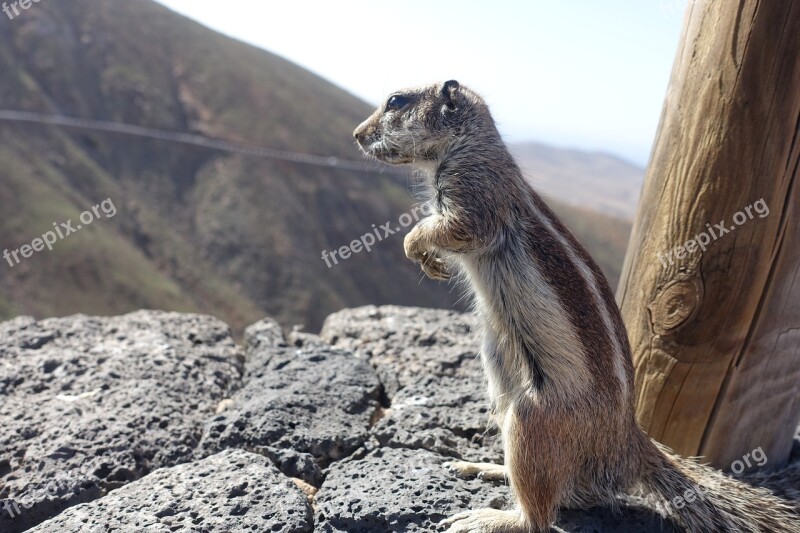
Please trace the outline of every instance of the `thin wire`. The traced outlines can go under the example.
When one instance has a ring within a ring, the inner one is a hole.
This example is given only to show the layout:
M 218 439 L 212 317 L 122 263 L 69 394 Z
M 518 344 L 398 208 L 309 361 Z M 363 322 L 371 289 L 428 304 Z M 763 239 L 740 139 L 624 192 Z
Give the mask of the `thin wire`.
M 108 132 L 136 136 L 209 148 L 222 151 L 291 162 L 353 171 L 374 173 L 378 172 L 402 175 L 408 175 L 407 170 L 369 162 L 344 159 L 333 156 L 325 156 L 289 151 L 234 142 L 223 139 L 208 137 L 203 135 L 151 128 L 132 124 L 71 117 L 61 115 L 12 110 L 0 110 L 0 122 L 24 122 Z

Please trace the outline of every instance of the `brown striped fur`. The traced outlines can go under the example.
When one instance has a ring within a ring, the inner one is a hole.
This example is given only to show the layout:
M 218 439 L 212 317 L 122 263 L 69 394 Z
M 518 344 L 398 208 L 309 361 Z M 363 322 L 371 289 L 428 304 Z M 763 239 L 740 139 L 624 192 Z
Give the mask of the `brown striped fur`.
M 527 183 L 500 136 L 486 104 L 477 94 L 453 81 L 397 92 L 353 133 L 365 154 L 392 164 L 412 164 L 425 173 L 433 215 L 422 220 L 405 238 L 405 252 L 433 279 L 448 279 L 455 274 L 466 282 L 484 325 L 482 355 L 494 415 L 503 435 L 506 461 L 505 470 L 518 506 L 515 511 L 480 510 L 459 514 L 445 521 L 451 533 L 548 532 L 560 508 L 616 504 L 619 494 L 641 492 L 691 532 L 800 532 L 800 524 L 785 503 L 765 491 L 754 489 L 690 460 L 681 459 L 647 438 L 635 421 L 632 358 L 624 325 L 609 285 L 590 256 Z M 665 504 L 698 485 L 708 498 L 677 508 Z M 483 471 L 495 477 L 501 467 L 457 462 L 449 466 L 463 475 Z

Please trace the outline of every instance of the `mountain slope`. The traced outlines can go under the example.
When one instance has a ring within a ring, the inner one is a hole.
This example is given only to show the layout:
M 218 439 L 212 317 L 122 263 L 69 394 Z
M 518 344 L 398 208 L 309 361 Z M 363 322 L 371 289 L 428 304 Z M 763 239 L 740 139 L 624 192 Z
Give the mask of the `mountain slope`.
M 22 313 L 45 316 L 75 313 L 113 314 L 144 307 L 207 312 L 222 317 L 237 330 L 269 313 L 286 325 L 301 323 L 313 329 L 333 310 L 367 303 L 451 307 L 459 296 L 453 287 L 428 281 L 403 255 L 401 234 L 379 243 L 371 254 L 361 253 L 329 269 L 321 257 L 322 251 L 337 249 L 387 221 L 395 221 L 413 205 L 406 177 L 356 172 L 225 153 L 203 148 L 123 135 L 0 122 L 0 247 L 15 250 L 94 205 L 111 198 L 118 214 L 101 219 L 12 267 L 0 263 L 0 318 Z M 274 148 L 351 159 L 359 157 L 352 143 L 351 130 L 372 111 L 370 106 L 316 76 L 276 56 L 215 33 L 148 0 L 75 0 L 37 4 L 0 31 L 0 107 L 130 123 L 168 130 L 197 133 Z M 591 243 L 601 236 L 587 223 L 583 239 Z
M 266 313 L 316 326 L 327 311 L 347 304 L 402 300 L 444 305 L 452 301 L 447 288 L 418 283 L 416 271 L 394 247 L 329 271 L 319 256 L 324 248 L 349 242 L 374 224 L 397 216 L 410 206 L 404 180 L 245 157 L 144 139 L 35 126 L 2 125 L 0 133 L 4 150 L 0 192 L 7 215 L 3 223 L 3 245 L 14 249 L 46 231 L 52 222 L 70 219 L 107 197 L 113 200 L 119 212 L 114 218 L 98 222 L 2 274 L 9 311 L 52 315 L 77 310 L 109 314 L 140 306 L 200 310 L 216 309 L 239 328 Z M 25 13 L 0 38 L 0 70 L 15 74 L 0 81 L 2 106 L 131 123 L 172 130 L 198 132 L 280 148 L 349 158 L 356 157 L 350 136 L 353 126 L 370 112 L 367 105 L 305 71 L 277 57 L 213 33 L 150 2 L 80 0 L 69 5 L 45 4 Z M 380 283 L 387 276 L 397 283 Z
M 602 213 L 618 218 L 630 220 L 634 218 L 645 170 L 610 154 L 569 149 L 556 148 L 537 143 L 521 143 L 511 146 L 512 151 L 533 185 L 541 192 L 556 201 Z

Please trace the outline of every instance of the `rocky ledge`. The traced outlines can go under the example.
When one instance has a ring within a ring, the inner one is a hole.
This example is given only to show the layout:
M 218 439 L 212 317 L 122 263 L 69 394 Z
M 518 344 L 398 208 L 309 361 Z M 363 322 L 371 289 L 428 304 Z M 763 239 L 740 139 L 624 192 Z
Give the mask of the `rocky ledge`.
M 247 328 L 243 348 L 236 345 L 226 324 L 207 316 L 145 311 L 109 318 L 79 316 L 38 321 L 23 316 L 0 325 L 0 532 L 75 532 L 389 532 L 436 531 L 438 522 L 450 514 L 476 507 L 506 508 L 511 504 L 508 486 L 476 479 L 458 479 L 442 467 L 447 460 L 502 461 L 502 452 L 493 429 L 487 426 L 487 407 L 472 318 L 451 312 L 395 307 L 367 307 L 339 312 L 328 318 L 320 336 L 295 332 L 286 337 L 276 323 L 268 319 Z M 564 510 L 557 527 L 568 532 L 669 532 L 677 529 L 632 499 L 615 512 L 599 508 L 588 512 Z

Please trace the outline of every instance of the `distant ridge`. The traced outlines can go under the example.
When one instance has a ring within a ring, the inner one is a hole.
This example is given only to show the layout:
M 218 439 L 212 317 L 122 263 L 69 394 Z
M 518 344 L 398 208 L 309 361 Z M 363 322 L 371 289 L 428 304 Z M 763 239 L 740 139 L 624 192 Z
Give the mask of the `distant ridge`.
M 605 153 L 558 148 L 532 142 L 512 145 L 512 151 L 531 182 L 539 191 L 555 200 L 632 221 L 635 215 L 644 176 L 644 169 L 619 157 Z
M 234 142 L 198 134 L 150 128 L 126 123 L 93 120 L 54 114 L 37 113 L 25 111 L 0 109 L 0 121 L 22 122 L 40 124 L 44 124 L 142 137 L 203 147 L 233 153 L 325 167 L 363 172 L 377 172 L 402 175 L 408 175 L 408 170 L 361 160 L 351 160 L 330 156 L 295 152 Z

